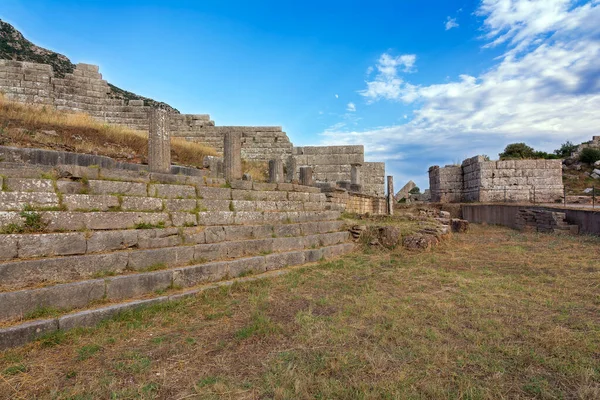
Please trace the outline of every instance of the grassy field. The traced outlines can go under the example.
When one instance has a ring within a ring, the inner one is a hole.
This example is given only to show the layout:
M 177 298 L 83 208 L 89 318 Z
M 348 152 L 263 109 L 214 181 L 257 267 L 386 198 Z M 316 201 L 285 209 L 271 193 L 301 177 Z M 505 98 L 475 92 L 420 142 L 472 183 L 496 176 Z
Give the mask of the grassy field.
M 290 399 L 433 399 L 600 398 L 600 239 L 521 233 L 502 228 L 474 226 L 470 233 L 455 236 L 430 252 L 412 253 L 399 249 L 392 252 L 367 251 L 297 269 L 282 277 L 242 284 L 207 292 L 203 296 L 124 315 L 97 328 L 50 336 L 22 348 L 0 353 L 0 398 L 97 399 L 191 399 L 195 398 Z
M 147 161 L 148 136 L 146 132 L 137 131 L 121 126 L 102 123 L 83 113 L 69 113 L 38 105 L 28 105 L 6 100 L 0 93 L 0 145 L 20 147 L 32 147 L 102 155 L 129 162 L 139 163 Z M 204 156 L 217 154 L 214 149 L 200 144 L 189 142 L 179 138 L 172 138 L 170 143 L 173 162 L 202 168 Z

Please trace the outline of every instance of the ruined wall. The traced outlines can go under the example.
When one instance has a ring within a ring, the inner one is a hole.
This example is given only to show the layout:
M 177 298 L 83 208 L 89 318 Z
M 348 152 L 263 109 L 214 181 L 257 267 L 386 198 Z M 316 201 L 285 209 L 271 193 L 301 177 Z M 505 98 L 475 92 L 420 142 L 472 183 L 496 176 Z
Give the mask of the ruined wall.
M 361 193 L 354 193 L 338 188 L 329 188 L 324 190 L 328 202 L 334 204 L 337 209 L 351 213 L 361 214 L 382 215 L 387 215 L 387 208 L 386 199 L 383 197 L 373 196 Z
M 0 90 L 7 99 L 25 103 L 39 104 L 55 106 L 58 110 L 85 112 L 97 119 L 112 124 L 124 125 L 137 130 L 148 131 L 148 108 L 142 100 L 127 101 L 109 98 L 110 89 L 107 81 L 102 79 L 98 66 L 78 63 L 73 73 L 68 73 L 63 77 L 57 77 L 50 65 L 8 60 L 0 60 Z M 291 155 L 291 144 L 285 132 L 279 127 L 238 127 L 216 126 L 207 114 L 172 114 L 171 119 L 171 135 L 212 146 L 222 153 L 224 133 L 228 131 L 242 131 L 242 156 L 248 159 L 264 161 L 277 157 L 284 159 Z
M 562 160 L 518 160 L 486 161 L 481 155 L 464 160 L 460 167 L 452 166 L 441 168 L 435 166 L 430 168 L 429 173 L 432 202 L 531 202 L 535 203 L 546 202 L 553 202 L 563 197 L 562 169 Z
M 364 162 L 364 146 L 360 145 L 351 145 L 346 146 L 315 146 L 293 147 L 293 156 L 296 160 L 297 167 L 304 166 L 309 166 L 313 168 L 313 176 L 316 183 L 332 183 L 345 182 L 349 183 L 351 179 L 351 164 L 361 164 L 361 178 L 362 192 L 369 195 L 376 196 L 384 196 L 385 174 L 385 163 L 377 162 Z

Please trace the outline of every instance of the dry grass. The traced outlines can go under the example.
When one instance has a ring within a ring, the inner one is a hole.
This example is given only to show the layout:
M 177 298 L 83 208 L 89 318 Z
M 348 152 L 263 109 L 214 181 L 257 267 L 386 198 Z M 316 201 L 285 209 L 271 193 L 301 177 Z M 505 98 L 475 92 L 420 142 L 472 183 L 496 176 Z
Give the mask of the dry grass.
M 526 234 L 495 227 L 474 227 L 470 233 L 457 236 L 428 253 L 391 252 L 357 253 L 334 262 L 325 262 L 299 269 L 279 278 L 236 285 L 207 293 L 203 296 L 128 314 L 95 328 L 54 335 L 22 348 L 0 353 L 0 398 L 94 399 L 99 398 L 149 398 L 335 399 L 429 399 L 600 398 L 600 242 L 597 238 Z
M 242 163 L 242 169 L 243 173 L 247 173 L 251 175 L 253 181 L 262 182 L 267 182 L 269 173 L 268 170 L 268 162 L 243 160 Z
M 8 101 L 0 93 L 0 145 L 23 147 L 34 147 L 69 151 L 108 156 L 124 161 L 140 163 L 147 163 L 147 133 L 134 130 L 121 126 L 102 123 L 83 113 L 70 113 L 58 111 L 51 107 L 24 104 Z M 197 143 L 193 143 L 177 138 L 172 138 L 172 160 L 180 164 L 199 167 L 203 167 L 203 159 L 205 155 L 217 155 L 215 150 Z

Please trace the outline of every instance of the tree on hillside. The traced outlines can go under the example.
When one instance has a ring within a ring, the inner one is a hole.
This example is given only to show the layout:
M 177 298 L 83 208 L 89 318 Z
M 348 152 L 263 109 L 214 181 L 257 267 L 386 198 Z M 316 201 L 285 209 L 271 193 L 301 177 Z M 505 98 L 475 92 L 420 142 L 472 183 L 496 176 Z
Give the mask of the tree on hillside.
M 572 153 L 576 150 L 578 146 L 569 141 L 566 141 L 566 142 L 562 144 L 560 148 L 554 151 L 555 154 L 560 158 L 565 158 L 570 157 Z
M 506 146 L 503 152 L 499 154 L 500 159 L 526 159 L 535 157 L 535 150 L 531 147 L 523 143 L 514 143 Z

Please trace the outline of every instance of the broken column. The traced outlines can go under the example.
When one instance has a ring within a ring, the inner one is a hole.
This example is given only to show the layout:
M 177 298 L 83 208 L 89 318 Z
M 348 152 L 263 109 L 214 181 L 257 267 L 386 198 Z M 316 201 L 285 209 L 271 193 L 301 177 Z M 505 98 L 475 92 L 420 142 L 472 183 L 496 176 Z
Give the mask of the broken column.
M 280 159 L 274 159 L 269 161 L 269 183 L 282 183 L 284 178 L 283 169 L 283 161 Z
M 171 167 L 169 119 L 169 110 L 162 108 L 152 108 L 149 112 L 149 129 L 148 152 L 148 164 L 151 172 L 164 173 L 170 173 Z
M 387 176 L 387 180 L 388 194 L 387 198 L 388 210 L 388 215 L 393 215 L 394 197 L 393 180 L 393 176 Z
M 228 181 L 237 180 L 241 179 L 242 175 L 241 150 L 241 132 L 226 132 L 224 136 L 224 178 Z
M 287 160 L 286 167 L 286 182 L 291 183 L 296 179 L 297 162 L 295 157 L 293 156 L 289 156 Z
M 300 182 L 301 185 L 310 186 L 314 185 L 313 184 L 313 172 L 312 167 L 306 166 L 302 166 L 304 167 L 300 167 L 300 174 L 299 178 Z
M 361 171 L 362 164 L 360 163 L 354 163 L 352 164 L 351 165 L 351 173 L 350 190 L 354 192 L 362 192 Z

